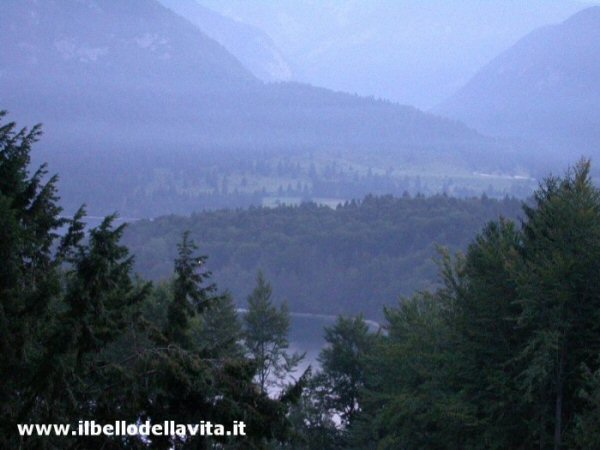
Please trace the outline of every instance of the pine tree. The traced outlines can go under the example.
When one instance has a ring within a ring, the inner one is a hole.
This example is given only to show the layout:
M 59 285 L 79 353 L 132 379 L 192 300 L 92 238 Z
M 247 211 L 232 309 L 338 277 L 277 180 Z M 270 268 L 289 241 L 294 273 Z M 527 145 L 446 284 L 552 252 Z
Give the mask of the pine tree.
M 595 402 L 599 393 L 600 350 L 600 192 L 591 183 L 588 162 L 583 161 L 561 178 L 549 177 L 536 193 L 533 206 L 525 206 L 525 217 L 521 229 L 503 220 L 488 225 L 472 244 L 464 257 L 444 257 L 442 267 L 443 287 L 432 293 L 421 293 L 386 312 L 388 335 L 381 337 L 367 365 L 366 387 L 362 403 L 364 408 L 351 428 L 356 446 L 386 448 L 596 448 L 600 443 L 594 429 L 599 417 Z
M 120 242 L 124 227 L 113 227 L 114 216 L 107 217 L 97 228 L 86 231 L 84 221 L 85 211 L 82 207 L 71 220 L 60 218 L 55 176 L 48 179 L 43 166 L 31 175 L 28 170 L 30 149 L 40 134 L 39 129 L 15 131 L 16 125 L 0 125 L 0 334 L 0 448 L 68 448 L 139 449 L 148 448 L 148 442 L 140 438 L 50 436 L 22 438 L 18 436 L 16 423 L 73 423 L 81 419 L 92 419 L 100 423 L 108 423 L 118 419 L 130 422 L 172 420 L 190 424 L 203 419 L 225 424 L 244 419 L 250 434 L 243 442 L 233 438 L 197 439 L 152 438 L 152 448 L 162 449 L 179 448 L 234 447 L 262 448 L 265 443 L 285 443 L 290 437 L 289 406 L 298 399 L 300 384 L 294 385 L 275 401 L 260 391 L 254 382 L 255 364 L 238 352 L 239 330 L 231 298 L 214 296 L 215 286 L 206 282 L 211 273 L 199 271 L 206 258 L 193 256 L 194 244 L 184 235 L 175 266 L 176 277 L 171 287 L 161 286 L 152 293 L 152 287 L 133 275 L 133 258 Z M 152 300 L 159 299 L 168 311 L 164 313 Z M 61 239 L 57 233 L 59 226 L 65 226 Z
M 90 230 L 88 242 L 82 243 L 82 223 L 75 219 L 60 246 L 67 268 L 64 274 L 64 291 L 62 295 L 61 307 L 54 319 L 54 328 L 48 339 L 31 383 L 36 395 L 35 409 L 40 413 L 40 421 L 51 423 L 68 423 L 77 418 L 86 418 L 101 421 L 111 421 L 116 415 L 135 421 L 138 410 L 130 395 L 137 379 L 128 370 L 128 362 L 134 355 L 132 347 L 123 341 L 132 328 L 137 326 L 139 308 L 148 296 L 150 284 L 139 283 L 131 276 L 133 260 L 126 248 L 119 244 L 124 227 L 112 228 L 113 217 L 107 217 L 98 228 Z M 72 245 L 70 252 L 64 250 L 69 240 Z M 105 445 L 115 441 L 104 436 Z
M 350 448 L 411 449 L 464 449 L 465 436 L 459 432 L 472 413 L 471 408 L 461 400 L 458 387 L 453 384 L 450 376 L 456 354 L 452 352 L 451 331 L 446 320 L 451 310 L 444 300 L 447 293 L 442 288 L 441 292 L 415 294 L 412 298 L 402 299 L 397 307 L 385 309 L 386 333 L 378 338 L 371 354 L 367 355 L 365 364 L 367 368 L 365 386 L 362 396 L 361 407 L 350 428 Z
M 263 448 L 266 442 L 284 442 L 290 437 L 290 425 L 287 415 L 288 407 L 295 399 L 294 395 L 279 399 L 271 399 L 254 384 L 255 364 L 238 351 L 238 339 L 240 332 L 236 325 L 237 318 L 230 296 L 215 296 L 216 286 L 207 282 L 211 272 L 198 272 L 199 261 L 203 264 L 206 258 L 198 258 L 193 255 L 194 244 L 184 235 L 176 263 L 176 278 L 173 283 L 164 332 L 157 332 L 153 338 L 153 343 L 136 369 L 141 384 L 146 386 L 140 417 L 154 421 L 173 420 L 183 423 L 194 423 L 198 417 L 218 423 L 230 423 L 236 420 L 242 420 L 246 423 L 249 434 L 243 441 L 250 448 Z M 204 448 L 213 445 L 236 445 L 236 439 L 225 437 L 216 440 L 208 438 L 183 439 L 166 437 L 153 439 L 153 445 L 157 448 Z M 225 321 L 229 322 L 225 328 L 219 328 Z
M 318 358 L 322 369 L 317 378 L 324 389 L 324 404 L 331 414 L 338 414 L 344 426 L 348 426 L 360 409 L 360 395 L 365 383 L 366 371 L 366 356 L 370 354 L 373 348 L 374 336 L 369 333 L 369 328 L 363 317 L 360 315 L 353 318 L 339 317 L 333 326 L 325 328 L 325 337 L 326 345 L 321 351 Z
M 466 448 L 471 445 L 475 448 L 483 443 L 486 448 L 516 448 L 529 438 L 523 417 L 534 412 L 523 401 L 517 387 L 518 374 L 524 367 L 515 357 L 519 352 L 526 336 L 525 332 L 517 327 L 517 320 L 522 310 L 516 302 L 517 296 L 516 269 L 521 248 L 521 234 L 514 223 L 502 220 L 488 224 L 469 247 L 465 256 L 452 267 L 446 265 L 444 277 L 449 288 L 447 303 L 452 304 L 452 315 L 448 317 L 452 331 L 453 352 L 456 356 L 452 370 L 453 384 L 461 386 L 462 400 L 473 407 L 473 416 L 463 426 L 469 432 L 464 444 Z
M 593 372 L 585 364 L 581 366 L 582 380 L 577 393 L 577 398 L 581 406 L 579 407 L 574 416 L 573 425 L 565 437 L 566 447 L 569 448 L 585 450 L 585 449 L 598 448 L 600 441 L 600 368 Z
M 318 375 L 312 376 L 312 369 L 309 368 L 307 383 L 297 404 L 291 406 L 290 417 L 296 437 L 292 440 L 290 448 L 310 450 L 316 448 L 324 450 L 330 450 L 344 448 L 343 435 L 336 422 L 336 417 L 332 415 L 325 402 L 324 387 Z
M 531 431 L 542 447 L 564 448 L 564 433 L 568 431 L 578 407 L 577 391 L 581 383 L 583 365 L 593 372 L 598 368 L 597 356 L 600 352 L 600 237 L 600 192 L 592 184 L 590 177 L 590 163 L 583 160 L 563 178 L 549 178 L 535 194 L 533 207 L 525 207 L 524 239 L 521 265 L 518 278 L 518 301 L 522 309 L 518 324 L 530 334 L 519 357 L 528 364 L 521 374 L 523 396 L 535 405 L 537 413 L 529 423 Z
M 216 288 L 215 284 L 202 285 L 212 274 L 208 271 L 202 271 L 201 267 L 205 264 L 207 256 L 195 256 L 194 253 L 197 248 L 187 231 L 183 234 L 181 242 L 178 246 L 178 257 L 175 261 L 175 278 L 173 282 L 173 299 L 169 305 L 165 333 L 168 338 L 185 348 L 190 346 L 190 319 L 198 313 L 202 312 L 218 297 L 214 295 Z
M 197 319 L 192 328 L 193 339 L 199 347 L 203 348 L 203 352 L 213 358 L 239 358 L 243 356 L 242 337 L 242 325 L 235 308 L 234 300 L 229 292 L 213 300 L 209 306 Z
M 351 318 L 338 317 L 334 325 L 325 328 L 325 336 L 326 346 L 321 350 L 318 359 L 322 369 L 311 377 L 298 405 L 292 409 L 292 418 L 303 441 L 301 448 L 312 448 L 331 449 L 346 448 L 348 429 L 361 408 L 361 396 L 365 385 L 367 356 L 373 351 L 376 335 L 369 333 L 369 328 L 363 317 L 361 315 Z
M 60 292 L 59 263 L 52 255 L 52 245 L 55 239 L 57 230 L 64 222 L 59 216 L 61 210 L 57 203 L 56 186 L 57 177 L 47 178 L 46 167 L 41 165 L 31 176 L 29 169 L 31 148 L 41 134 L 40 126 L 18 130 L 14 122 L 2 123 L 6 113 L 0 111 L 0 355 L 0 429 L 0 447 L 10 448 L 18 420 L 28 413 L 22 400 L 30 394 L 29 378 L 36 358 L 41 350 L 51 322 L 51 310 Z
M 257 284 L 253 291 L 248 298 L 248 311 L 244 318 L 244 341 L 249 357 L 255 362 L 257 369 L 256 379 L 262 393 L 266 393 L 269 387 L 282 386 L 285 382 L 286 377 L 293 371 L 304 356 L 296 353 L 292 354 L 288 352 L 289 345 L 288 336 L 290 325 L 290 318 L 286 304 L 282 304 L 279 309 L 274 305 L 272 299 L 272 289 L 270 285 L 260 271 L 257 276 Z

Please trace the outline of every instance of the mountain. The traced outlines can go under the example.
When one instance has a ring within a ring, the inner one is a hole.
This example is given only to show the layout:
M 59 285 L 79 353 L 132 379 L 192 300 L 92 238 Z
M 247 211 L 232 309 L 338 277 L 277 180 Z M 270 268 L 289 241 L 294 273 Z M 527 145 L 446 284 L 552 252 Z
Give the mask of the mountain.
M 220 13 L 256 26 L 265 31 L 294 66 L 295 80 L 336 90 L 374 96 L 427 109 L 439 104 L 463 85 L 488 61 L 534 28 L 563 20 L 584 7 L 581 2 L 572 0 L 462 0 L 458 1 L 438 0 L 417 1 L 413 0 L 302 0 L 253 1 L 241 0 L 197 0 L 202 4 Z
M 175 74 L 182 90 L 192 87 L 199 82 L 209 85 L 253 81 L 253 76 L 219 44 L 198 31 L 193 25 L 172 14 L 157 2 L 146 0 L 131 0 L 127 2 L 84 0 L 80 1 L 58 0 L 39 1 L 33 0 L 8 0 L 3 3 L 0 19 L 2 46 L 0 50 L 3 82 L 23 85 L 30 81 L 52 85 L 67 77 L 69 82 L 88 83 L 99 80 L 124 87 L 155 87 L 173 83 L 168 79 Z M 25 74 L 28 80 L 20 80 Z
M 505 136 L 518 136 L 542 143 L 547 147 L 555 149 L 570 159 L 582 153 L 600 156 L 600 54 L 600 7 L 596 6 L 585 9 L 559 24 L 538 29 L 527 35 L 484 67 L 462 88 L 435 111 L 463 121 L 485 132 Z
M 203 32 L 221 44 L 257 77 L 264 81 L 270 82 L 277 81 L 291 81 L 293 73 L 290 65 L 270 37 L 261 30 L 245 23 L 228 18 L 200 5 L 196 0 L 158 0 L 165 6 L 194 24 Z
M 24 0 L 8 0 L 3 3 L 0 18 L 0 83 L 2 106 L 26 122 L 46 121 L 51 137 L 61 131 L 71 137 L 82 136 L 101 123 L 114 126 L 116 133 L 125 122 L 132 135 L 136 127 L 144 127 L 151 119 L 160 120 L 163 111 L 194 92 L 212 91 L 223 86 L 259 85 L 258 80 L 218 43 L 199 32 L 195 26 L 172 13 L 155 1 L 143 0 L 120 1 Z
M 365 175 L 377 181 L 386 175 L 422 191 L 423 178 L 412 182 L 408 177 L 422 176 L 425 171 L 437 171 L 436 183 L 447 185 L 453 172 L 471 180 L 473 171 L 512 170 L 520 164 L 517 151 L 504 143 L 484 137 L 457 122 L 430 115 L 410 107 L 293 83 L 264 84 L 251 74 L 226 49 L 189 22 L 153 0 L 80 0 L 5 0 L 0 17 L 0 108 L 10 110 L 10 118 L 24 125 L 43 121 L 45 133 L 38 159 L 49 161 L 51 170 L 62 174 L 61 191 L 69 210 L 86 201 L 92 213 L 103 214 L 117 210 L 126 215 L 148 215 L 261 202 L 266 195 L 292 190 L 313 197 L 318 187 L 338 176 L 339 183 L 318 192 L 342 199 L 367 193 L 356 188 Z M 235 194 L 238 203 L 227 202 Z

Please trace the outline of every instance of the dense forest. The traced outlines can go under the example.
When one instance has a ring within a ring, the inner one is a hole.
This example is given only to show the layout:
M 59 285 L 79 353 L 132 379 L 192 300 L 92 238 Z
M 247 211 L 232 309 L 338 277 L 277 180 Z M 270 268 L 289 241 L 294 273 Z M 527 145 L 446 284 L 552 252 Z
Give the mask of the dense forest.
M 429 448 L 461 449 L 470 448 L 575 448 L 590 449 L 599 447 L 600 349 L 599 341 L 600 285 L 600 192 L 589 180 L 589 162 L 583 161 L 561 178 L 551 177 L 536 191 L 534 204 L 524 208 L 525 217 L 521 225 L 504 220 L 489 223 L 475 238 L 464 256 L 447 257 L 442 270 L 444 286 L 432 292 L 419 293 L 386 310 L 387 333 L 377 336 L 373 345 L 359 357 L 363 370 L 355 380 L 361 387 L 358 403 L 362 409 L 350 420 L 344 434 L 350 446 L 358 448 L 414 449 Z
M 362 316 L 341 317 L 324 331 L 326 344 L 319 356 L 319 368 L 308 369 L 295 380 L 288 376 L 304 356 L 290 351 L 288 343 L 289 313 L 286 305 L 274 305 L 269 279 L 260 272 L 247 299 L 248 312 L 240 318 L 230 296 L 212 283 L 205 256 L 199 256 L 192 234 L 184 231 L 176 243 L 172 277 L 155 285 L 133 274 L 133 259 L 121 240 L 125 227 L 112 227 L 113 217 L 107 217 L 99 226 L 86 231 L 81 208 L 72 218 L 61 218 L 56 177 L 49 177 L 45 167 L 30 171 L 30 148 L 39 136 L 39 128 L 18 130 L 13 122 L 0 125 L 0 379 L 0 447 L 5 448 L 158 448 L 363 449 L 598 448 L 600 444 L 600 285 L 600 190 L 590 182 L 590 162 L 583 160 L 561 177 L 548 177 L 522 211 L 522 220 L 493 219 L 476 234 L 464 254 L 443 253 L 440 267 L 441 287 L 417 292 L 384 309 L 385 325 L 378 333 L 371 333 Z M 222 436 L 186 438 L 177 435 L 158 437 L 21 437 L 15 432 L 19 423 L 74 423 L 84 417 L 107 423 L 116 419 L 159 421 L 165 419 L 191 423 L 203 419 L 223 423 L 244 420 L 249 434 L 243 438 Z M 442 197 L 430 199 L 371 198 L 335 211 L 309 206 L 293 209 L 256 210 L 257 216 L 268 222 L 289 211 L 375 215 L 384 216 L 384 205 L 422 207 L 488 208 L 497 214 L 500 203 L 484 198 L 465 203 Z M 466 228 L 463 211 L 456 226 Z
M 18 130 L 13 122 L 0 125 L 0 323 L 0 448 L 88 448 L 200 448 L 230 446 L 234 448 L 260 448 L 292 439 L 292 427 L 286 411 L 299 395 L 304 381 L 283 386 L 277 396 L 269 396 L 255 378 L 255 374 L 288 372 L 302 355 L 288 354 L 286 335 L 290 325 L 286 311 L 270 305 L 268 296 L 258 294 L 254 315 L 277 318 L 278 327 L 268 334 L 247 315 L 247 325 L 242 327 L 229 296 L 220 293 L 202 268 L 203 257 L 196 255 L 194 243 L 184 233 L 178 245 L 172 279 L 155 287 L 132 274 L 133 259 L 120 241 L 124 226 L 113 227 L 113 217 L 106 217 L 98 227 L 85 231 L 83 207 L 70 219 L 61 218 L 56 177 L 48 177 L 45 166 L 29 172 L 30 148 L 40 135 L 39 128 Z M 83 418 L 105 423 L 123 419 L 133 423 L 151 420 L 153 424 L 172 419 L 181 423 L 197 423 L 202 420 L 229 425 L 236 420 L 246 422 L 247 434 L 241 442 L 222 434 L 199 441 L 176 435 L 143 437 L 18 436 L 17 423 L 75 424 Z M 269 345 L 268 360 L 255 349 Z
M 318 152 L 297 149 L 287 156 L 289 149 L 259 150 L 244 154 L 235 150 L 221 150 L 216 153 L 198 151 L 178 152 L 174 149 L 167 155 L 152 155 L 147 148 L 140 155 L 84 152 L 73 155 L 63 149 L 46 149 L 53 167 L 60 168 L 60 173 L 77 174 L 63 179 L 61 186 L 66 186 L 71 193 L 64 202 L 66 210 L 73 211 L 90 196 L 94 199 L 88 212 L 93 215 L 109 214 L 116 209 L 124 216 L 132 218 L 154 217 L 166 214 L 187 215 L 193 211 L 260 206 L 295 205 L 308 202 L 333 206 L 368 195 L 433 195 L 441 193 L 462 198 L 485 194 L 492 198 L 502 198 L 507 195 L 522 198 L 529 197 L 538 182 L 530 176 L 513 176 L 467 170 L 450 171 L 443 165 L 422 170 L 393 158 L 371 158 L 370 162 L 350 158 L 346 155 L 322 155 Z M 106 186 L 106 180 L 111 180 L 110 186 Z
M 158 280 L 169 276 L 177 242 L 183 232 L 189 230 L 204 254 L 210 255 L 207 264 L 219 284 L 228 288 L 240 303 L 252 288 L 257 271 L 263 271 L 280 297 L 286 298 L 293 311 L 334 314 L 353 314 L 362 313 L 371 318 L 382 318 L 382 306 L 395 302 L 399 295 L 408 295 L 415 291 L 434 286 L 438 281 L 436 261 L 439 255 L 437 245 L 447 246 L 451 251 L 464 250 L 472 237 L 486 222 L 500 218 L 519 218 L 521 202 L 515 199 L 494 200 L 484 196 L 475 198 L 459 199 L 441 195 L 430 197 L 407 195 L 403 197 L 384 196 L 380 197 L 369 196 L 360 201 L 349 202 L 334 209 L 309 203 L 294 206 L 225 210 L 197 213 L 187 217 L 168 216 L 132 223 L 125 232 L 123 241 L 136 257 L 136 269 L 147 278 Z

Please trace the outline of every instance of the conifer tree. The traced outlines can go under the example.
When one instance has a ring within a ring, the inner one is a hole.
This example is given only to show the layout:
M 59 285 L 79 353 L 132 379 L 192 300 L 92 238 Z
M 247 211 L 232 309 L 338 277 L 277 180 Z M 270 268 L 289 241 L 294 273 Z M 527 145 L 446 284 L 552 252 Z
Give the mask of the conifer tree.
M 248 311 L 244 318 L 244 342 L 249 356 L 255 362 L 257 369 L 256 379 L 262 393 L 266 393 L 269 387 L 285 385 L 285 378 L 293 371 L 304 356 L 296 353 L 292 354 L 288 352 L 289 345 L 288 336 L 290 325 L 289 312 L 285 303 L 278 308 L 273 304 L 271 286 L 260 271 L 257 276 L 257 282 L 256 286 L 248 298 Z
M 348 444 L 347 439 L 348 429 L 361 408 L 362 393 L 365 386 L 367 367 L 367 357 L 374 348 L 376 335 L 370 333 L 369 328 L 362 315 L 351 318 L 338 317 L 334 325 L 325 328 L 325 345 L 319 355 L 318 360 L 322 369 L 311 377 L 299 404 L 292 409 L 294 423 L 304 441 L 302 448 L 314 448 L 331 449 L 346 448 Z
M 456 354 L 452 353 L 451 331 L 446 320 L 450 311 L 438 292 L 433 294 L 424 292 L 402 300 L 399 305 L 385 310 L 387 333 L 378 338 L 372 353 L 366 357 L 366 374 L 365 389 L 362 395 L 361 410 L 354 420 L 350 429 L 350 448 L 411 449 L 433 448 L 438 449 L 464 449 L 465 435 L 458 432 L 471 415 L 470 407 L 461 401 L 458 386 L 454 385 L 450 376 Z
M 110 217 L 98 228 L 90 231 L 89 242 L 84 242 L 84 210 L 80 209 L 72 220 L 61 219 L 56 190 L 57 177 L 48 178 L 44 165 L 30 176 L 29 169 L 31 147 L 40 135 L 39 129 L 15 131 L 15 125 L 11 123 L 0 127 L 0 208 L 1 212 L 0 249 L 2 260 L 0 271 L 0 345 L 3 356 L 0 363 L 1 427 L 0 448 L 17 448 L 16 423 L 70 423 L 77 418 L 92 417 L 100 420 L 124 413 L 124 398 L 131 379 L 126 377 L 112 349 L 134 321 L 135 306 L 145 298 L 149 286 L 136 283 L 130 277 L 132 262 L 126 249 L 118 244 L 123 228 L 112 229 Z M 76 445 L 77 438 L 30 437 L 19 444 L 29 448 L 52 448 Z M 58 239 L 58 227 L 68 225 L 63 237 Z
M 577 399 L 580 406 L 574 416 L 573 425 L 565 437 L 566 446 L 564 447 L 584 450 L 598 447 L 600 443 L 600 368 L 593 372 L 585 364 L 581 366 L 582 380 L 577 392 Z
M 254 384 L 255 364 L 238 351 L 238 339 L 240 332 L 230 296 L 216 294 L 216 284 L 208 282 L 212 273 L 201 269 L 207 258 L 193 255 L 196 247 L 186 232 L 179 246 L 165 326 L 162 332 L 154 333 L 153 343 L 140 361 L 136 369 L 141 382 L 145 387 L 141 418 L 157 421 L 175 420 L 181 423 L 193 423 L 200 418 L 217 423 L 231 423 L 235 420 L 243 420 L 246 424 L 249 434 L 243 441 L 250 448 L 261 448 L 267 442 L 283 442 L 289 438 L 290 425 L 286 415 L 289 406 L 296 397 L 271 399 Z M 183 439 L 176 437 L 153 438 L 153 447 L 158 448 L 203 448 L 215 445 L 237 445 L 234 437 L 212 438 L 199 437 Z M 223 321 L 229 321 L 226 328 L 219 328 Z
M 364 409 L 352 428 L 354 441 L 359 446 L 377 446 L 381 448 L 597 448 L 600 442 L 594 428 L 599 421 L 597 404 L 600 364 L 600 191 L 591 184 L 589 162 L 583 161 L 562 178 L 550 177 L 536 190 L 533 205 L 524 207 L 525 217 L 521 229 L 505 221 L 489 224 L 469 248 L 467 254 L 452 261 L 447 256 L 442 264 L 444 286 L 432 293 L 420 294 L 387 311 L 388 335 L 381 337 L 372 357 L 363 398 Z
M 40 126 L 18 130 L 15 122 L 3 123 L 6 113 L 0 110 L 0 355 L 0 436 L 0 447 L 10 448 L 17 421 L 28 413 L 22 400 L 29 396 L 31 390 L 28 381 L 37 357 L 41 350 L 51 324 L 51 308 L 56 301 L 60 290 L 59 264 L 52 255 L 52 246 L 58 227 L 64 223 L 59 216 L 61 210 L 57 203 L 56 186 L 57 177 L 47 178 L 46 166 L 41 166 L 31 175 L 29 169 L 31 148 L 41 134 Z
M 452 331 L 453 352 L 456 356 L 451 372 L 455 385 L 460 385 L 463 401 L 472 406 L 473 415 L 464 425 L 464 429 L 469 431 L 464 443 L 476 447 L 482 443 L 488 448 L 515 448 L 528 439 L 527 428 L 522 418 L 534 412 L 523 402 L 517 386 L 519 373 L 524 366 L 516 357 L 526 336 L 525 331 L 517 327 L 517 319 L 522 310 L 517 303 L 517 286 L 515 275 L 521 244 L 521 235 L 514 223 L 502 219 L 486 226 L 469 247 L 465 257 L 456 261 L 453 268 L 447 264 L 443 275 L 449 287 L 447 303 L 452 304 L 452 315 L 448 317 Z
M 550 177 L 535 194 L 534 206 L 525 208 L 524 236 L 522 262 L 517 278 L 519 294 L 518 301 L 522 308 L 518 324 L 529 333 L 520 357 L 528 363 L 521 376 L 523 394 L 536 408 L 537 413 L 529 423 L 532 435 L 538 440 L 540 446 L 557 449 L 564 447 L 564 435 L 571 425 L 578 406 L 577 392 L 581 383 L 583 365 L 593 372 L 598 368 L 597 356 L 600 351 L 600 192 L 592 184 L 589 161 L 582 161 L 562 179 Z
M 126 363 L 132 356 L 132 347 L 123 344 L 123 340 L 132 327 L 136 327 L 139 308 L 149 293 L 150 285 L 136 282 L 131 275 L 133 261 L 126 248 L 118 244 L 124 227 L 112 228 L 113 217 L 107 217 L 98 228 L 90 230 L 88 242 L 84 243 L 80 241 L 82 224 L 77 218 L 84 212 L 80 211 L 59 247 L 65 256 L 64 261 L 68 267 L 64 275 L 64 291 L 62 295 L 61 307 L 54 317 L 54 327 L 47 340 L 43 353 L 30 384 L 35 390 L 36 401 L 35 407 L 39 414 L 39 420 L 48 423 L 69 423 L 76 418 L 111 422 L 117 415 L 134 421 L 138 411 L 129 393 L 136 380 Z M 72 245 L 71 251 L 64 251 L 68 240 Z M 101 437 L 107 446 L 113 439 L 106 437 Z
M 325 328 L 325 337 L 326 345 L 321 351 L 318 358 L 322 369 L 317 378 L 324 388 L 324 406 L 333 414 L 338 414 L 344 426 L 349 425 L 360 408 L 360 396 L 365 383 L 366 371 L 366 358 L 371 352 L 374 342 L 374 336 L 369 333 L 369 328 L 363 317 L 360 315 L 353 318 L 339 317 L 333 326 Z
M 205 258 L 193 257 L 193 244 L 184 236 L 176 264 L 176 277 L 173 290 L 161 289 L 152 297 L 163 296 L 170 308 L 165 317 L 142 316 L 158 310 L 147 305 L 152 287 L 133 275 L 133 259 L 120 243 L 123 227 L 113 227 L 114 216 L 108 217 L 97 227 L 86 232 L 83 207 L 69 220 L 61 218 L 54 176 L 46 180 L 45 167 L 29 175 L 29 153 L 40 129 L 16 131 L 16 125 L 0 125 L 0 353 L 0 448 L 75 448 L 136 449 L 204 448 L 208 446 L 262 448 L 266 442 L 284 442 L 289 439 L 290 429 L 287 413 L 290 404 L 297 399 L 298 384 L 276 401 L 260 392 L 253 381 L 255 367 L 252 361 L 234 352 L 235 332 L 211 336 L 220 320 L 231 320 L 235 315 L 231 299 L 218 304 L 213 311 L 224 316 L 208 318 L 200 336 L 194 336 L 190 329 L 194 316 L 202 315 L 217 297 L 212 294 L 216 287 L 205 284 L 209 273 L 197 270 Z M 190 424 L 204 419 L 226 424 L 238 419 L 246 422 L 250 435 L 242 441 L 226 437 L 219 439 L 174 439 L 170 437 L 153 437 L 150 441 L 135 437 L 18 436 L 16 423 L 74 423 L 81 419 L 92 419 L 102 424 L 116 421 L 175 420 Z M 214 349 L 215 344 L 228 348 L 227 356 Z M 60 239 L 57 232 L 62 224 L 66 227 Z
M 207 259 L 207 256 L 195 256 L 194 253 L 197 248 L 196 244 L 189 237 L 187 230 L 182 236 L 182 240 L 178 247 L 178 256 L 175 262 L 175 278 L 173 282 L 173 299 L 169 305 L 165 333 L 168 338 L 184 347 L 190 347 L 190 319 L 198 313 L 203 311 L 208 307 L 210 302 L 217 298 L 214 294 L 216 288 L 215 284 L 202 285 L 211 276 L 210 272 L 201 270 Z
M 226 358 L 239 358 L 243 356 L 242 337 L 242 325 L 235 308 L 234 302 L 230 293 L 226 293 L 221 296 L 213 300 L 206 310 L 198 318 L 192 329 L 193 339 L 203 350 L 207 354 L 211 357 Z

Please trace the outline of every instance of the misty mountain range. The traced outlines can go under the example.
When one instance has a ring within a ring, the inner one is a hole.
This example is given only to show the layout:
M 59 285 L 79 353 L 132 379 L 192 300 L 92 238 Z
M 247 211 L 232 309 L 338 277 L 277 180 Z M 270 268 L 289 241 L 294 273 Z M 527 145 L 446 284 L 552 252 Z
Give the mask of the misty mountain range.
M 396 102 L 427 109 L 441 103 L 469 80 L 481 67 L 533 29 L 545 25 L 560 22 L 585 7 L 584 3 L 574 0 L 503 0 L 499 1 L 473 0 L 450 1 L 446 0 L 413 1 L 409 0 L 301 0 L 253 0 L 197 0 L 203 5 L 231 18 L 259 27 L 269 35 L 293 67 L 294 80 L 341 91 L 389 99 Z
M 44 123 L 46 135 L 38 158 L 50 161 L 52 171 L 61 173 L 63 194 L 68 208 L 88 201 L 91 211 L 102 214 L 117 210 L 125 214 L 153 215 L 223 205 L 240 206 L 283 191 L 308 199 L 318 195 L 344 198 L 369 192 L 355 189 L 364 179 L 374 180 L 372 186 L 391 186 L 396 190 L 426 190 L 417 174 L 434 173 L 431 189 L 450 191 L 463 182 L 475 182 L 475 189 L 495 189 L 487 174 L 498 173 L 502 177 L 543 172 L 555 157 L 544 153 L 543 164 L 533 164 L 543 150 L 536 143 L 524 145 L 521 133 L 494 133 L 512 138 L 491 138 L 478 133 L 476 122 L 444 107 L 443 112 L 465 120 L 468 125 L 384 100 L 361 97 L 298 83 L 266 83 L 260 79 L 287 80 L 296 69 L 263 31 L 212 12 L 190 0 L 73 1 L 65 0 L 7 0 L 0 19 L 0 76 L 1 108 L 10 110 L 11 118 L 23 124 Z M 221 203 L 213 198 L 236 193 L 240 203 Z M 595 41 L 584 40 L 595 36 L 592 31 L 582 37 L 593 54 Z M 581 17 L 593 16 L 594 8 L 580 13 Z M 575 20 L 573 26 L 585 26 L 587 20 Z M 585 89 L 594 89 L 592 77 Z M 593 106 L 594 96 L 586 96 Z
M 580 154 L 599 156 L 600 128 L 600 6 L 583 10 L 562 23 L 541 28 L 533 31 L 481 69 L 468 83 L 438 109 L 439 113 L 459 119 L 485 133 L 506 136 L 518 136 L 543 142 L 544 146 L 564 153 L 566 163 L 572 162 Z
M 258 78 L 267 81 L 290 81 L 293 77 L 293 71 L 289 63 L 270 37 L 260 29 L 242 22 L 234 20 L 219 14 L 203 6 L 195 0 L 159 0 L 161 4 L 188 20 L 198 27 L 201 31 L 221 44 Z

